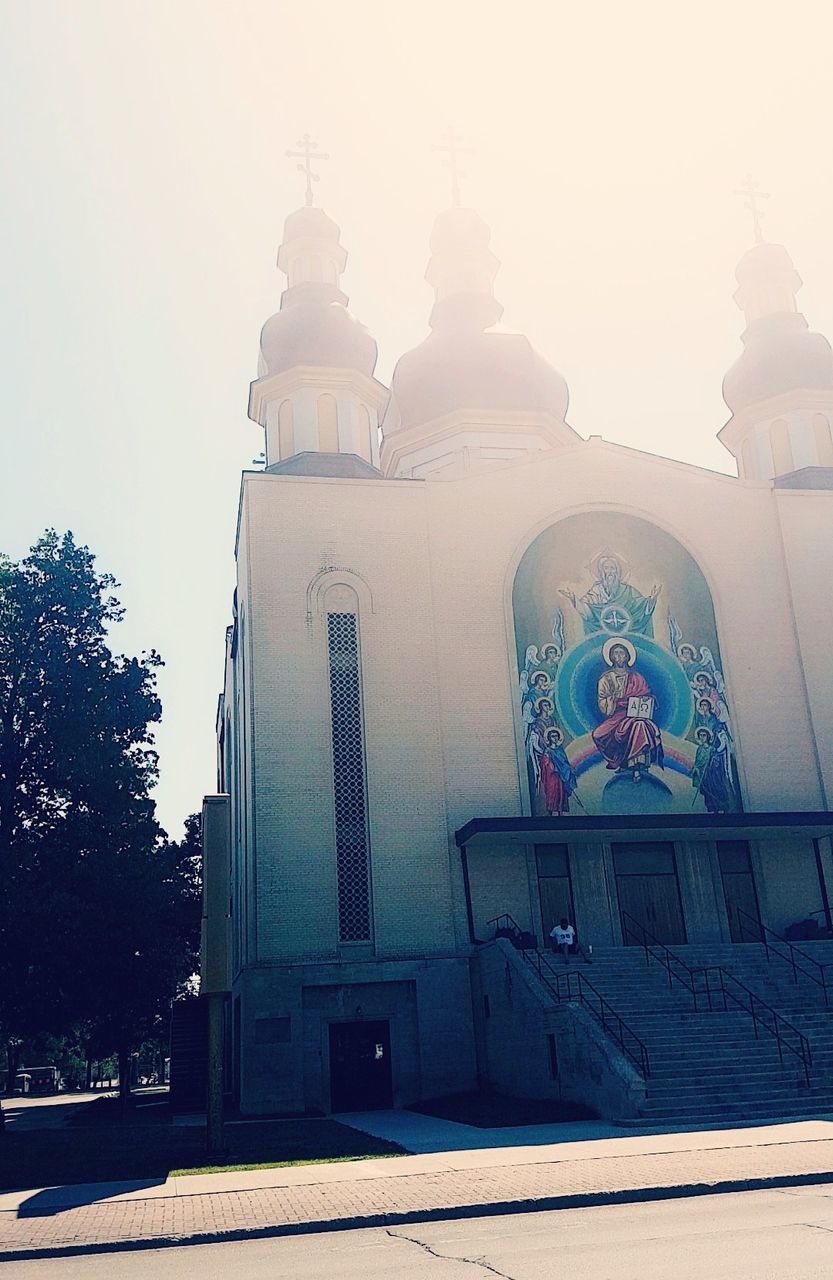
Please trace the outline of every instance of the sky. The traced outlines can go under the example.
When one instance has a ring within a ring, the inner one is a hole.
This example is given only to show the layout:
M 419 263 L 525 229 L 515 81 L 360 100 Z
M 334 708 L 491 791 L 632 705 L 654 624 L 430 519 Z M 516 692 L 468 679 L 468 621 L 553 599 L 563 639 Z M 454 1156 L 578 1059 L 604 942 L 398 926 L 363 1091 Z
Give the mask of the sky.
M 739 353 L 743 319 L 732 300 L 735 263 L 752 241 L 751 221 L 735 191 L 750 172 L 766 192 L 765 236 L 787 246 L 805 284 L 798 300 L 812 327 L 833 337 L 833 192 L 830 129 L 832 11 L 826 0 L 633 3 L 481 0 L 304 0 L 304 4 L 240 0 L 0 0 L 0 268 L 0 432 L 0 550 L 19 557 L 47 526 L 71 530 L 119 580 L 127 615 L 111 637 L 117 652 L 162 652 L 159 818 L 172 835 L 215 785 L 214 721 L 234 579 L 233 547 L 240 473 L 262 449 L 261 430 L 245 416 L 261 325 L 278 306 L 283 281 L 274 264 L 285 216 L 303 202 L 303 181 L 285 152 L 308 130 L 331 158 L 322 164 L 315 197 L 340 224 L 349 260 L 344 282 L 352 310 L 379 341 L 378 377 L 387 383 L 397 357 L 425 337 L 432 296 L 423 278 L 433 217 L 450 202 L 448 172 L 434 146 L 451 125 L 474 151 L 463 160 L 462 197 L 491 225 L 504 326 L 524 332 L 570 383 L 569 423 L 579 432 L 727 472 L 735 464 L 714 436 L 728 415 L 720 393 L 722 376 Z

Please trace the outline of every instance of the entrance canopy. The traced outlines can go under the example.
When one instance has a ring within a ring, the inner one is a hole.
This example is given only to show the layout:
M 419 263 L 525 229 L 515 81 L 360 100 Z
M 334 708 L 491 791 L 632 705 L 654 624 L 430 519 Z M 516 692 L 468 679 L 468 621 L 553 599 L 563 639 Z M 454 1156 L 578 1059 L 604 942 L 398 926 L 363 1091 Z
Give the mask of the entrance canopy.
M 653 840 L 732 839 L 761 839 L 791 837 L 817 839 L 833 836 L 833 811 L 799 811 L 795 812 L 764 812 L 733 814 L 668 814 L 541 817 L 497 817 L 473 818 L 454 833 L 456 844 L 460 849 L 475 849 L 498 845 L 505 847 L 507 843 L 538 844 L 610 840 L 618 842 Z
M 726 895 L 734 903 L 738 895 L 738 879 L 746 876 L 752 884 L 750 866 L 715 869 L 708 847 L 713 842 L 742 842 L 746 844 L 772 845 L 776 852 L 796 846 L 813 851 L 800 876 L 789 875 L 780 855 L 769 861 L 770 887 L 788 915 L 806 913 L 805 897 L 815 898 L 815 876 L 825 919 L 831 918 L 822 865 L 821 842 L 833 840 L 833 811 L 795 811 L 713 815 L 689 813 L 633 815 L 566 815 L 559 817 L 474 817 L 454 833 L 460 853 L 470 941 L 477 943 L 470 866 L 472 854 L 478 867 L 478 922 L 507 911 L 520 919 L 512 905 L 513 882 L 504 869 L 496 880 L 501 899 L 487 906 L 483 898 L 484 872 L 488 886 L 488 867 L 513 849 L 522 860 L 533 845 L 539 852 L 539 882 L 542 846 L 584 846 L 587 856 L 576 859 L 585 921 L 594 918 L 593 930 L 599 937 L 614 918 L 623 894 L 628 898 L 624 908 L 634 915 L 633 892 L 647 892 L 642 880 L 649 876 L 652 910 L 658 911 L 658 878 L 662 881 L 664 903 L 670 894 L 677 905 L 681 934 L 683 914 L 675 855 L 670 854 L 670 875 L 642 865 L 649 849 L 656 855 L 659 846 L 688 845 L 685 869 L 690 918 L 703 926 L 703 905 L 709 895 Z M 549 867 L 547 887 L 560 893 L 569 916 L 573 908 L 569 861 L 561 872 L 554 869 L 557 849 L 545 855 Z M 515 907 L 523 913 L 524 893 L 530 893 L 525 874 L 516 881 Z M 622 847 L 630 844 L 639 868 L 629 873 L 624 867 L 631 864 Z M 614 845 L 613 862 L 605 873 L 602 847 Z M 751 897 L 742 907 L 755 917 L 758 910 Z M 659 917 L 648 910 L 635 913 L 657 921 Z M 617 899 L 610 899 L 612 875 Z M 565 882 L 556 885 L 552 877 L 560 875 Z M 531 901 L 524 904 L 536 915 Z M 617 869 L 617 857 L 624 863 Z

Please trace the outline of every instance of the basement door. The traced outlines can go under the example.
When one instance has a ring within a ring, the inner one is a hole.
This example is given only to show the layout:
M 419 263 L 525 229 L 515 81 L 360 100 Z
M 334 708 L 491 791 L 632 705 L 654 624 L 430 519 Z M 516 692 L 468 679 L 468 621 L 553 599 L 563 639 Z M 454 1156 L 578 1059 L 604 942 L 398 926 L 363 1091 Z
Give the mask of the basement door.
M 389 1021 L 362 1021 L 331 1023 L 329 1029 L 331 1109 L 334 1112 L 386 1109 L 392 1106 L 392 1079 Z
M 668 841 L 640 843 L 614 844 L 612 848 L 619 906 L 622 917 L 622 932 L 625 945 L 640 945 L 641 937 L 633 922 L 642 926 L 656 941 L 669 945 L 686 943 L 686 935 L 677 876 L 674 845 Z

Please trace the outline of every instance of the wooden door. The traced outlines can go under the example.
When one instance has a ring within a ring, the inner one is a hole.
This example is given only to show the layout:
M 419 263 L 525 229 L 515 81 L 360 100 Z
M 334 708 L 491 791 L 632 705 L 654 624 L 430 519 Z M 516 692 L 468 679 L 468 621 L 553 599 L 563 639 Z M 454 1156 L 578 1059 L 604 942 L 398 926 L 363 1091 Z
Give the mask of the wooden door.
M 554 927 L 562 918 L 566 918 L 575 925 L 571 897 L 570 880 L 568 876 L 541 876 L 539 880 L 543 934 L 545 945 L 550 946 L 549 935 Z
M 753 876 L 751 872 L 723 873 L 723 887 L 731 940 L 735 943 L 760 941 L 760 935 L 755 928 L 755 922 L 760 923 L 759 911 Z
M 628 917 L 640 924 L 658 941 L 667 945 L 683 944 L 686 938 L 676 876 L 666 875 L 621 875 L 616 877 L 620 909 Z M 627 945 L 639 945 L 641 940 L 638 931 L 629 931 L 629 921 L 623 913 L 623 939 Z
M 761 922 L 748 841 L 718 841 L 717 847 L 731 940 L 736 943 L 758 941 L 760 937 L 755 926 Z

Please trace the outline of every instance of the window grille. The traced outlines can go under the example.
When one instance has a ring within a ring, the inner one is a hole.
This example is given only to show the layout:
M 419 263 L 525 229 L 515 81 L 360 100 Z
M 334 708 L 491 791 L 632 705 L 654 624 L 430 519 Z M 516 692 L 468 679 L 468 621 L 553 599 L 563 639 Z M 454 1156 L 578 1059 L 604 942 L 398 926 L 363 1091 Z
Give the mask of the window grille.
M 370 915 L 369 850 L 357 619 L 353 613 L 327 613 L 332 734 L 339 935 L 341 942 L 367 941 L 371 938 Z

